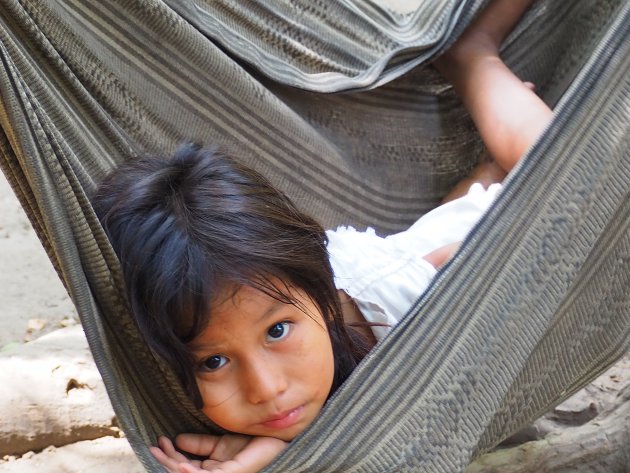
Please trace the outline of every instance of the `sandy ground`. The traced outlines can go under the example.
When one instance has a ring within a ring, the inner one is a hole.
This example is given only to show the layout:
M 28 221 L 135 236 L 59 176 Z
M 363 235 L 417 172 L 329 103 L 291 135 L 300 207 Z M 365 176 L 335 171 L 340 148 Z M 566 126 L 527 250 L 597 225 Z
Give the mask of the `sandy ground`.
M 0 349 L 12 343 L 21 343 L 60 327 L 77 323 L 77 317 L 73 306 L 28 220 L 3 175 L 0 174 Z
M 0 357 L 8 357 L 24 343 L 60 328 L 79 324 L 76 312 L 48 258 L 4 176 L 0 172 Z M 140 473 L 144 470 L 137 461 L 125 439 L 108 436 L 95 440 L 78 442 L 57 448 L 51 446 L 38 453 L 29 453 L 20 458 L 9 455 L 0 458 L 0 473 L 75 473 L 91 471 L 102 473 L 110 472 Z M 99 397 L 96 409 L 111 410 L 108 400 Z

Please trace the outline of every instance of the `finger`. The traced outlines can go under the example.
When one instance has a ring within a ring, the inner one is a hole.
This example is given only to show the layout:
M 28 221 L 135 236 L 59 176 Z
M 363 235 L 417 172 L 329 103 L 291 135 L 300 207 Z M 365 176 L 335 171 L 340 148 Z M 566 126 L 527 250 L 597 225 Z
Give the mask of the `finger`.
M 183 463 L 179 465 L 179 468 L 176 473 L 207 473 L 207 470 L 200 467 L 198 467 L 188 463 Z
M 171 440 L 166 437 L 158 437 L 158 444 L 164 453 L 169 457 L 174 460 L 178 462 L 188 462 L 187 457 L 175 449 L 175 448 Z
M 281 440 L 269 437 L 254 437 L 247 447 L 234 456 L 233 460 L 224 463 L 220 468 L 226 473 L 254 473 L 261 470 L 274 460 L 273 459 L 285 449 L 288 444 Z
M 207 459 L 209 460 L 204 460 L 201 464 L 201 468 L 204 470 L 211 471 L 215 468 L 219 467 L 223 462 L 215 460 Z
M 254 471 L 250 471 L 247 467 L 244 467 L 238 463 L 233 461 L 222 462 L 213 460 L 207 460 L 203 462 L 203 473 L 255 473 Z
M 221 461 L 227 461 L 232 459 L 249 444 L 252 439 L 252 437 L 240 435 L 229 434 L 221 437 L 217 443 L 214 450 L 210 456 L 211 459 Z
M 203 434 L 180 434 L 175 438 L 175 442 L 178 447 L 179 448 L 185 451 L 196 455 L 205 456 L 210 456 L 214 450 L 221 437 L 219 436 Z
M 178 473 L 179 469 L 178 467 L 179 463 L 166 455 L 160 448 L 156 447 L 149 447 L 150 451 L 159 463 L 163 466 L 171 473 Z

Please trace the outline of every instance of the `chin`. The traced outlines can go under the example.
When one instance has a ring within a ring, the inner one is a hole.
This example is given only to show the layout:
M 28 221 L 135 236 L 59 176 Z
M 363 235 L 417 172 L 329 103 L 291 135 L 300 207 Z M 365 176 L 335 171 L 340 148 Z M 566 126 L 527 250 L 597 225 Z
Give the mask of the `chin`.
M 304 428 L 298 432 L 294 433 L 288 433 L 290 432 L 284 433 L 279 433 L 276 435 L 271 435 L 271 437 L 277 438 L 286 442 L 290 442 L 296 438 L 299 434 L 303 432 Z

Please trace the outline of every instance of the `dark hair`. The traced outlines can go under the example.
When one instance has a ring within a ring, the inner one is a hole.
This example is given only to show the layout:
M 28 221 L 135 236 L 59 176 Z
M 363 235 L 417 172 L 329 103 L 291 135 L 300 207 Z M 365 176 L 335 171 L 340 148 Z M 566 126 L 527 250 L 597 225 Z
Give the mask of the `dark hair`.
M 121 263 L 129 303 L 141 334 L 150 347 L 172 367 L 196 405 L 201 409 L 202 401 L 195 379 L 194 361 L 187 344 L 203 331 L 210 317 L 210 303 L 217 292 L 230 285 L 250 285 L 286 303 L 295 303 L 287 293 L 274 285 L 270 279 L 276 278 L 307 293 L 321 310 L 331 338 L 335 362 L 335 373 L 332 392 L 346 379 L 367 351 L 367 346 L 354 331 L 345 327 L 326 247 L 327 237 L 321 225 L 295 207 L 289 199 L 258 173 L 230 158 L 196 145 L 188 144 L 180 148 L 172 158 L 145 157 L 127 161 L 104 179 L 91 201 Z

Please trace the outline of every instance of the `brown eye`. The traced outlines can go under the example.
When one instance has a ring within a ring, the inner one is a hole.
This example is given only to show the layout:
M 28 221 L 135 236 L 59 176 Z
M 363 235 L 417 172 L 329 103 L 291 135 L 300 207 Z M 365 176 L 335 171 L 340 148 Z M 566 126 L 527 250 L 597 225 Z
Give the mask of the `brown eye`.
M 203 360 L 202 365 L 203 369 L 210 371 L 214 371 L 220 368 L 225 365 L 228 361 L 226 357 L 219 355 L 213 355 Z
M 267 336 L 267 341 L 276 341 L 280 340 L 284 338 L 289 334 L 290 330 L 290 322 L 281 322 L 276 324 L 275 324 L 268 329 Z

